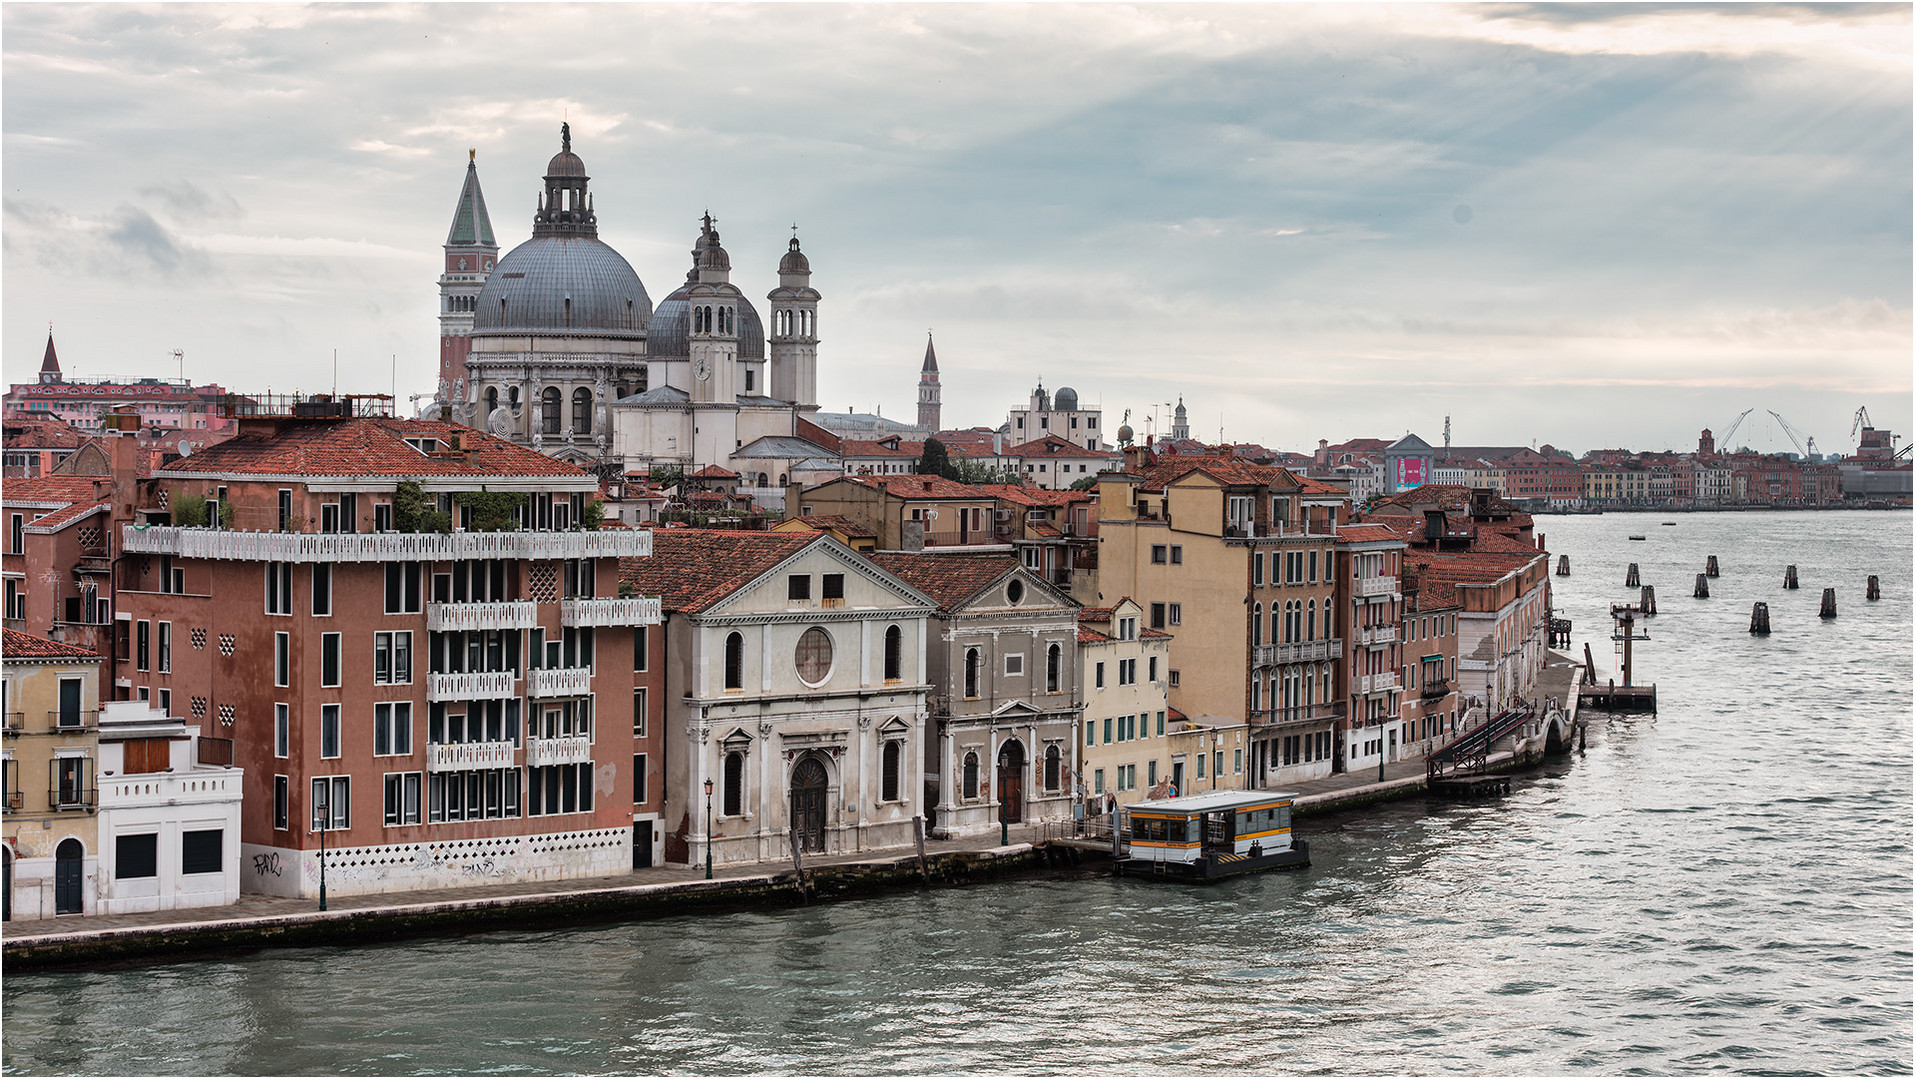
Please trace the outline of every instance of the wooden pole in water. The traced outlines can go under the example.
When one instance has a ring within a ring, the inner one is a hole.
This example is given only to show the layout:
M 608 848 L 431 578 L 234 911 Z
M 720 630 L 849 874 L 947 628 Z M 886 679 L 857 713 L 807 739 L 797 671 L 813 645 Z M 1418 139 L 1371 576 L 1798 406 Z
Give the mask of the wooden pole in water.
M 1570 576 L 1570 564 L 1567 554 L 1560 555 L 1557 571 L 1556 572 L 1557 576 Z
M 1585 650 L 1583 684 L 1595 686 L 1596 682 L 1594 672 L 1594 662 L 1590 643 L 1586 642 Z
M 1709 590 L 1707 573 L 1698 573 L 1694 593 L 1695 598 L 1709 598 L 1710 594 Z
M 1878 575 L 1869 575 L 1867 580 L 1866 593 L 1866 599 L 1870 601 L 1877 601 L 1881 599 L 1881 594 Z
M 1706 563 L 1706 575 L 1713 578 L 1719 576 L 1719 568 L 1718 557 L 1715 555 L 1708 555 Z
M 1625 583 L 1625 587 L 1639 587 L 1641 583 L 1638 564 L 1633 562 L 1628 565 Z
M 1756 602 L 1753 607 L 1749 632 L 1753 635 L 1767 635 L 1771 633 L 1768 608 L 1765 602 Z
M 1640 606 L 1645 617 L 1657 615 L 1656 601 L 1654 587 L 1646 585 L 1641 587 L 1640 600 Z
M 1832 587 L 1824 590 L 1821 604 L 1820 617 L 1824 619 L 1833 619 L 1837 617 L 1836 590 Z
M 1798 582 L 1797 569 L 1794 564 L 1790 564 L 1786 568 L 1784 579 L 1783 588 L 1787 590 L 1794 590 L 1799 587 Z
M 807 896 L 805 885 L 799 833 L 796 821 L 790 827 L 789 839 L 796 875 L 796 886 L 802 898 Z
M 919 865 L 924 883 L 929 886 L 929 877 L 925 843 L 925 823 L 922 815 L 915 815 L 913 819 L 914 837 Z

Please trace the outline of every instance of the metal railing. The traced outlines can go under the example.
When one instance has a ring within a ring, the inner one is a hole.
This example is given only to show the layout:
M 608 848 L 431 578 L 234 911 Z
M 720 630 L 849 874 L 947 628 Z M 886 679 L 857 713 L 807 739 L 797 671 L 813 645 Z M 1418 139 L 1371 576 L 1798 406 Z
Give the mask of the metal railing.
M 1433 678 L 1425 681 L 1420 691 L 1421 699 L 1428 700 L 1443 697 L 1449 693 L 1451 689 L 1449 678 Z
M 84 710 L 76 712 L 70 712 L 62 710 L 47 710 L 47 718 L 48 726 L 58 732 L 84 732 L 97 728 L 98 710 Z
M 122 527 L 122 549 L 125 554 L 164 554 L 178 557 L 245 561 L 320 562 L 380 562 L 405 560 L 518 559 L 558 559 L 650 556 L 652 547 L 650 530 L 461 532 L 447 533 L 282 533 L 168 526 L 140 527 L 129 525 Z
M 97 806 L 98 798 L 97 787 L 90 783 L 84 783 L 67 786 L 56 786 L 49 789 L 48 796 L 49 805 L 53 810 L 92 809 Z
M 25 729 L 25 714 L 20 712 L 10 712 L 5 714 L 5 729 L 10 732 L 15 732 Z
M 1345 715 L 1346 707 L 1343 702 L 1304 706 L 1280 707 L 1253 714 L 1253 721 L 1264 724 L 1280 724 L 1329 721 L 1340 719 Z

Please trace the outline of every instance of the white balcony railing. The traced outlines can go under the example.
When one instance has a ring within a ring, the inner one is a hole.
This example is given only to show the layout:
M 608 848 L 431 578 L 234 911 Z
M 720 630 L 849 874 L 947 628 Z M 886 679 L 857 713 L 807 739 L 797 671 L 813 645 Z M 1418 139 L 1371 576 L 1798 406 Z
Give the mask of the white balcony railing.
M 427 745 L 427 771 L 434 772 L 511 767 L 515 765 L 516 745 L 510 740 L 446 744 L 432 743 Z
M 1384 692 L 1396 689 L 1399 684 L 1399 676 L 1393 672 L 1386 672 L 1367 675 L 1357 676 L 1358 692 L 1362 694 Z
M 1398 627 L 1394 624 L 1360 628 L 1358 632 L 1358 640 L 1360 644 L 1365 646 L 1386 645 L 1394 643 L 1398 640 Z
M 536 604 L 532 600 L 458 603 L 427 603 L 426 608 L 426 624 L 429 631 L 471 631 L 527 629 L 538 626 Z
M 1332 638 L 1303 642 L 1297 642 L 1258 646 L 1254 650 L 1254 666 L 1270 666 L 1276 664 L 1304 663 L 1327 661 L 1342 655 L 1342 639 Z
M 527 673 L 526 690 L 528 697 L 538 698 L 583 695 L 591 692 L 591 669 L 586 667 L 564 668 L 530 669 Z
M 529 738 L 527 745 L 526 764 L 530 767 L 584 763 L 591 761 L 591 750 L 590 739 L 584 735 L 558 738 Z
M 566 599 L 561 601 L 561 617 L 563 625 L 579 627 L 656 625 L 662 621 L 662 603 L 658 597 L 630 597 L 626 598 Z
M 1375 596 L 1390 595 L 1396 593 L 1400 587 L 1397 577 L 1377 576 L 1366 578 L 1359 578 L 1356 584 L 1356 595 L 1361 596 Z
M 512 671 L 431 674 L 427 675 L 427 697 L 429 702 L 446 702 L 511 698 L 516 696 L 515 675 Z
M 380 562 L 402 560 L 446 560 L 491 558 L 548 559 L 643 557 L 651 555 L 650 530 L 620 529 L 548 532 L 530 531 L 430 533 L 286 533 L 155 526 L 143 529 L 123 526 L 123 552 L 130 554 L 160 554 L 178 557 L 245 561 L 324 562 Z

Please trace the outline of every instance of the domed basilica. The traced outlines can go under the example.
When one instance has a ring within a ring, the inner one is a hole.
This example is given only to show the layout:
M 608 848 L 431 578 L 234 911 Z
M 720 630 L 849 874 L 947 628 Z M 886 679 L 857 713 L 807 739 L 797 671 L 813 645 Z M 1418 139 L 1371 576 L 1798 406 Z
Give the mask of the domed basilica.
M 472 155 L 447 241 L 442 275 L 439 401 L 460 421 L 607 475 L 649 468 L 723 466 L 741 474 L 741 484 L 775 498 L 795 466 L 828 452 L 800 436 L 816 409 L 817 291 L 809 287 L 810 265 L 795 235 L 777 266 L 778 286 L 768 294 L 771 334 L 748 298 L 730 280 L 731 262 L 709 212 L 703 218 L 683 284 L 654 307 L 642 281 L 624 257 L 598 238 L 596 213 L 584 163 L 572 150 L 569 125 L 562 125 L 562 149 L 548 164 L 529 239 L 499 258 Z

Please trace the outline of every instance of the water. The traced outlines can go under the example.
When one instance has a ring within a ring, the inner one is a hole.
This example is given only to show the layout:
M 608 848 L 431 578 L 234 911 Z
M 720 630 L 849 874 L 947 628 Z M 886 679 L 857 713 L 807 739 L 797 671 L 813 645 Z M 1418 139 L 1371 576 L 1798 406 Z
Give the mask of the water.
M 1620 583 L 1631 560 L 1660 595 L 1638 676 L 1660 684 L 1660 717 L 1594 718 L 1588 752 L 1528 778 L 1500 805 L 1457 806 L 1415 801 L 1304 822 L 1316 865 L 1201 889 L 1103 877 L 1026 881 L 778 911 L 334 949 L 290 950 L 130 970 L 12 975 L 5 980 L 4 1071 L 25 1074 L 956 1073 L 1905 1073 L 1911 1072 L 1911 517 L 1907 514 L 1824 513 L 1651 516 L 1540 518 L 1554 553 L 1570 554 L 1574 576 L 1556 580 L 1560 608 L 1608 666 L 1608 601 L 1635 598 Z M 1765 641 L 1746 635 L 1751 600 L 1768 601 L 1775 633 Z M 1723 562 L 1708 602 L 1689 595 L 1709 553 Z M 1823 586 L 1839 588 L 1840 619 L 1816 618 Z M 1866 574 L 1880 575 L 1886 600 L 1863 602 Z M 1781 591 L 1783 566 L 1798 563 L 1803 589 Z

